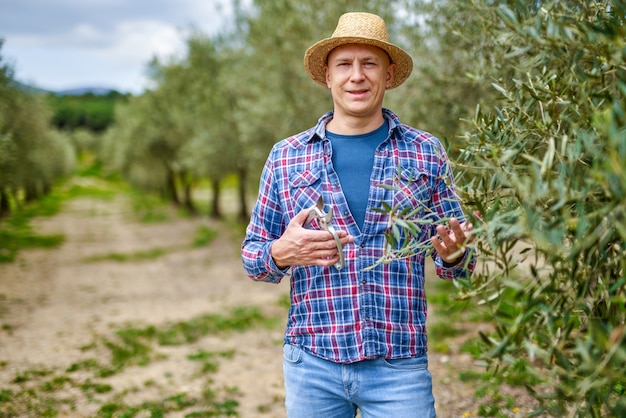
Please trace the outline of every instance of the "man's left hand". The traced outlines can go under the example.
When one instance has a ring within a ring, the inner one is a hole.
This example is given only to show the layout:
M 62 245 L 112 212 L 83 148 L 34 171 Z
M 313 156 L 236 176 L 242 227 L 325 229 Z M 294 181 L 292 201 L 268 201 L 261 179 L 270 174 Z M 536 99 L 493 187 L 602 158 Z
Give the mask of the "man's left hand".
M 451 218 L 449 223 L 450 227 L 449 229 L 442 225 L 436 226 L 437 235 L 430 238 L 434 248 L 443 261 L 449 264 L 453 264 L 463 257 L 465 251 L 465 247 L 473 241 L 473 236 L 471 232 L 474 226 L 469 222 L 460 223 L 456 218 Z

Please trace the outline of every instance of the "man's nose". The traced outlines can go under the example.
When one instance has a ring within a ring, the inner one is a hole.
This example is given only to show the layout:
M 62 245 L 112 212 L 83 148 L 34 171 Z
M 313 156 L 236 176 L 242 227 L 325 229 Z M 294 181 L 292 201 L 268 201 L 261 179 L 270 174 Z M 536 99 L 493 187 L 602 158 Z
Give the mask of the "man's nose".
M 357 64 L 352 66 L 351 79 L 351 80 L 356 81 L 362 80 L 364 78 L 364 74 L 362 66 Z

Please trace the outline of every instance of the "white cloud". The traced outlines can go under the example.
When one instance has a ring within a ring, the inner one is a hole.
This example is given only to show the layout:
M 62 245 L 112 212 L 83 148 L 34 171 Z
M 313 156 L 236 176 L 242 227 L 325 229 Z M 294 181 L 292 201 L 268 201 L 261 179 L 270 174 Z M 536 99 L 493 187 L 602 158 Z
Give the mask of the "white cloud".
M 0 54 L 14 64 L 17 79 L 55 90 L 87 85 L 91 86 L 102 85 L 126 91 L 140 92 L 145 85 L 145 68 L 153 56 L 161 58 L 182 54 L 184 50 L 184 30 L 192 26 L 209 33 L 214 33 L 220 26 L 224 16 L 230 13 L 229 0 L 152 0 L 52 0 L 0 0 L 0 37 L 6 39 Z
M 144 58 L 144 61 L 152 55 L 156 55 L 162 57 L 174 54 L 182 49 L 184 45 L 183 35 L 179 29 L 161 22 L 155 21 L 135 21 L 133 22 L 123 22 L 116 28 L 115 37 L 116 41 L 113 49 L 121 56 L 126 56 L 126 58 L 135 58 L 138 51 Z

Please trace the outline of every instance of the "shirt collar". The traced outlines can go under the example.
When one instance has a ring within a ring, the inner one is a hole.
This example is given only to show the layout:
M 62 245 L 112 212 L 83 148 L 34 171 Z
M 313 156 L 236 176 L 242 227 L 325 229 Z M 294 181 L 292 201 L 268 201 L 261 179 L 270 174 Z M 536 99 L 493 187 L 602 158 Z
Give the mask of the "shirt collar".
M 302 134 L 295 137 L 293 144 L 296 148 L 303 146 L 307 143 L 317 139 L 326 139 L 326 125 L 332 120 L 334 112 L 330 111 L 320 117 L 316 125 L 312 128 Z M 389 127 L 389 136 L 392 136 L 395 129 L 398 134 L 398 138 L 404 138 L 404 129 L 400 121 L 398 116 L 388 109 L 383 108 L 383 117 L 388 121 Z

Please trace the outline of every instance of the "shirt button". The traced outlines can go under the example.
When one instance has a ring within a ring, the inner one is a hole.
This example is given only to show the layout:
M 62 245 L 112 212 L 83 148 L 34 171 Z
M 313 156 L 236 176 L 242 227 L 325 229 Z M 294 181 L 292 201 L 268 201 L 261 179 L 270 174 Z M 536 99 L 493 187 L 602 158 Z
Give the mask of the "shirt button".
M 349 210 L 348 212 L 347 210 L 343 212 L 343 214 L 344 216 L 348 216 L 349 214 Z
M 363 279 L 365 280 L 362 280 L 362 284 L 364 285 L 367 284 L 367 280 Z
M 365 243 L 363 241 L 360 245 L 361 248 L 364 248 L 365 247 Z

